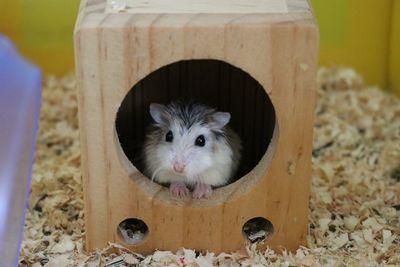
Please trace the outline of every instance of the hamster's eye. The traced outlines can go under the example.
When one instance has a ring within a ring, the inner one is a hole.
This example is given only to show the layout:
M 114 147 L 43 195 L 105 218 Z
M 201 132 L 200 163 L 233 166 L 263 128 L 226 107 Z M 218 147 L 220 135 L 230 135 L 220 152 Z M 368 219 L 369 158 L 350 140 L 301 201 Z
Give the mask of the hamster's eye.
M 198 146 L 203 147 L 205 144 L 205 139 L 203 135 L 199 135 L 196 139 L 195 141 L 195 145 Z
M 165 141 L 168 142 L 172 142 L 173 140 L 173 135 L 172 131 L 168 131 L 168 132 L 165 137 Z

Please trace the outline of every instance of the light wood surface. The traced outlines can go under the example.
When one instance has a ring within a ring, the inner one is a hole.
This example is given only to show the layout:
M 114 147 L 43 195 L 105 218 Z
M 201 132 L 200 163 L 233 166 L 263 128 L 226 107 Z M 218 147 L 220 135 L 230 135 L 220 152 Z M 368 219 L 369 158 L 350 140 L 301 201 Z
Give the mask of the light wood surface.
M 116 0 L 107 0 L 106 13 L 117 13 L 122 11 L 125 12 L 138 14 L 143 13 L 160 13 L 164 14 L 173 13 L 177 13 L 181 14 L 186 13 L 229 13 L 284 13 L 288 12 L 286 0 Z
M 288 0 L 288 14 L 131 14 L 127 13 L 105 14 L 106 0 L 87 0 L 82 2 L 75 32 L 75 44 L 80 120 L 86 229 L 86 248 L 90 250 L 106 246 L 108 241 L 120 242 L 136 251 L 146 253 L 155 249 L 176 250 L 181 247 L 189 247 L 204 251 L 233 251 L 243 248 L 245 241 L 242 234 L 242 226 L 250 218 L 262 216 L 271 221 L 275 230 L 271 240 L 258 246 L 264 249 L 267 245 L 274 248 L 285 247 L 291 251 L 305 243 L 308 221 L 308 204 L 311 169 L 311 152 L 316 64 L 318 51 L 318 30 L 306 0 Z M 116 114 L 124 98 L 131 88 L 149 74 L 162 67 L 175 62 L 193 59 L 214 59 L 223 61 L 239 68 L 249 74 L 263 86 L 274 105 L 277 122 L 269 149 L 252 171 L 236 182 L 216 190 L 209 200 L 173 199 L 166 188 L 153 183 L 145 177 L 132 165 L 123 152 L 115 132 Z M 136 245 L 126 245 L 117 234 L 117 225 L 127 218 L 139 218 L 149 226 L 149 234 L 143 243 Z

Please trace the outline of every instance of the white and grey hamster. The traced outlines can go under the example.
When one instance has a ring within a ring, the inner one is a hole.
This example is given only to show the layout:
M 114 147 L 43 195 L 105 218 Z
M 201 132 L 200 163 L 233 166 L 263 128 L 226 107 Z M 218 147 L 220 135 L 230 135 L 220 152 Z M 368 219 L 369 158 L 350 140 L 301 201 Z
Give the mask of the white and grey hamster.
M 227 126 L 231 117 L 230 113 L 217 111 L 205 105 L 191 101 L 191 102 L 176 101 L 167 105 L 163 105 L 154 103 L 150 104 L 150 114 L 154 122 L 146 137 L 144 148 L 145 173 L 156 182 L 169 184 L 170 192 L 175 196 L 183 197 L 189 194 L 189 188 L 193 188 L 193 198 L 208 198 L 212 193 L 212 187 L 216 187 L 226 185 L 234 175 L 238 168 L 241 155 L 241 141 L 238 135 Z

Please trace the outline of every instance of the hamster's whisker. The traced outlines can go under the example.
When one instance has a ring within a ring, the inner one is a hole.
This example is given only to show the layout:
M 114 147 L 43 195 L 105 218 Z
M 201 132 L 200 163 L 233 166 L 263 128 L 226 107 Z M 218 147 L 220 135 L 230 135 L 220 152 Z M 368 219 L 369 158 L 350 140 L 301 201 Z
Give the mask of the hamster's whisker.
M 154 179 L 157 174 L 157 173 L 161 171 L 162 167 L 160 167 L 156 169 L 153 173 L 151 179 L 152 182 L 154 182 Z

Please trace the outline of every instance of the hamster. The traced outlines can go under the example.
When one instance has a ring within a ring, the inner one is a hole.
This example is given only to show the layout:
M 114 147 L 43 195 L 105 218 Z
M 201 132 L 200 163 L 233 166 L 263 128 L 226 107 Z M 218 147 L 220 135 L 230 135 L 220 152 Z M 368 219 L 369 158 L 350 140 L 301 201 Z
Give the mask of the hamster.
M 211 196 L 213 187 L 226 185 L 234 175 L 238 168 L 241 157 L 241 141 L 238 135 L 227 126 L 232 116 L 227 112 L 220 112 L 201 103 L 176 101 L 166 105 L 154 103 L 150 104 L 150 114 L 154 122 L 146 136 L 143 152 L 144 156 L 145 174 L 153 180 L 163 184 L 169 184 L 169 189 L 172 195 L 179 197 L 187 196 L 190 192 L 189 188 L 193 190 L 193 198 L 207 198 Z

